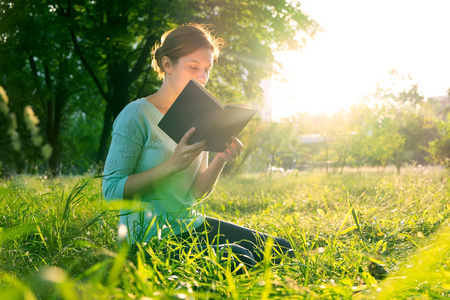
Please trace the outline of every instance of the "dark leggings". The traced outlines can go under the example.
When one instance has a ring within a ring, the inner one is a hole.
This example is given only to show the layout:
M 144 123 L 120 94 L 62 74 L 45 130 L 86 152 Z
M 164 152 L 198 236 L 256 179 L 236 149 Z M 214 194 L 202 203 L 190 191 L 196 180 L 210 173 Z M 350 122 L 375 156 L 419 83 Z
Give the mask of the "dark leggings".
M 200 249 L 205 247 L 210 244 L 213 248 L 225 249 L 229 245 L 232 252 L 248 266 L 252 266 L 260 262 L 264 259 L 265 244 L 269 235 L 228 222 L 206 216 L 204 224 L 194 229 L 193 237 L 199 237 Z M 272 254 L 275 254 L 274 257 L 279 256 L 279 254 L 286 253 L 290 256 L 293 256 L 292 247 L 289 241 L 281 238 L 270 236 L 273 240 Z M 192 234 L 181 234 L 181 238 L 191 238 Z M 276 264 L 280 260 L 275 258 L 274 261 Z

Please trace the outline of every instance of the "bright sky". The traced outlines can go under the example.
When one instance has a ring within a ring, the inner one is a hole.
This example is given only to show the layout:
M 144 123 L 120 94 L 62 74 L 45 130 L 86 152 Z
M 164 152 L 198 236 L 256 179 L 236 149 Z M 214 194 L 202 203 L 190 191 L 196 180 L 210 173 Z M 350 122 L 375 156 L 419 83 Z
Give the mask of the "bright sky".
M 276 56 L 284 65 L 284 74 L 288 81 L 284 83 L 272 81 L 272 117 L 277 118 L 290 115 L 296 111 L 320 112 L 331 113 L 347 108 L 361 100 L 363 96 L 376 91 L 376 83 L 387 77 L 388 70 L 396 69 L 402 75 L 410 74 L 414 83 L 418 83 L 422 94 L 426 97 L 445 95 L 450 86 L 450 0 L 316 0 L 300 0 L 303 11 L 320 24 L 325 31 L 319 32 L 314 40 L 310 40 L 302 51 L 287 53 L 280 53 Z

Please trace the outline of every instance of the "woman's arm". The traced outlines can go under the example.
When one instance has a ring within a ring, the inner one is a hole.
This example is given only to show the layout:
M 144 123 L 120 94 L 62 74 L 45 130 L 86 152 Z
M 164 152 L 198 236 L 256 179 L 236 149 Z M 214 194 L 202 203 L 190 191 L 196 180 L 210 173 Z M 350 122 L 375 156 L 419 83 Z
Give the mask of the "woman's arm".
M 125 183 L 124 192 L 124 199 L 131 199 L 136 195 L 140 195 L 150 191 L 163 181 L 175 174 L 191 165 L 192 163 L 205 148 L 205 142 L 202 141 L 189 146 L 187 143 L 189 139 L 195 131 L 194 127 L 185 134 L 175 149 L 171 158 L 157 166 L 140 173 L 130 175 Z
M 200 198 L 212 190 L 217 181 L 222 170 L 226 162 L 233 161 L 237 156 L 241 154 L 243 146 L 242 142 L 238 139 L 236 137 L 232 137 L 232 144 L 226 144 L 227 148 L 224 152 L 218 154 L 213 160 L 206 170 L 194 181 L 193 188 L 193 194 L 195 198 Z

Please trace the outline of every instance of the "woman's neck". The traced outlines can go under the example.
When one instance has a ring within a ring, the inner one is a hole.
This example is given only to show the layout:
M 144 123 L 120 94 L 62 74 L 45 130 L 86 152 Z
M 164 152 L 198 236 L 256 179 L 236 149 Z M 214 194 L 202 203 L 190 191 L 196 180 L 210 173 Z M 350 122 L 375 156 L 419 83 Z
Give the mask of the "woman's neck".
M 156 93 L 145 98 L 145 99 L 151 103 L 164 115 L 171 106 L 176 99 L 177 95 L 172 91 L 166 83 L 164 81 L 161 87 Z

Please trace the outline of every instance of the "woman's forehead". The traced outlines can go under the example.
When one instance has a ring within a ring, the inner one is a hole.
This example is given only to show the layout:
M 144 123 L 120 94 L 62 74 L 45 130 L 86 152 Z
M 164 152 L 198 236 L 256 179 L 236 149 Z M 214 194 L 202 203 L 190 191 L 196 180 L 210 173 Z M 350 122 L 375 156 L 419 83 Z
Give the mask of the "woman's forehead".
M 186 62 L 192 62 L 200 64 L 211 65 L 212 65 L 213 61 L 213 53 L 210 49 L 206 48 L 201 48 L 181 58 L 182 59 Z

